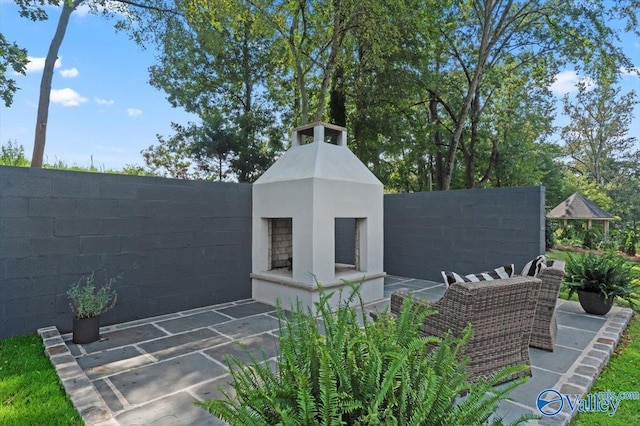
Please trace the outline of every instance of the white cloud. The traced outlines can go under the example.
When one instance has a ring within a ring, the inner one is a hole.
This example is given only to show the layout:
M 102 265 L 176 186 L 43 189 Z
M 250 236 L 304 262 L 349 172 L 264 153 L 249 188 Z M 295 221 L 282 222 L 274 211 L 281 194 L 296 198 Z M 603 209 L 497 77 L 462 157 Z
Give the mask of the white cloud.
M 85 4 L 81 4 L 83 5 L 78 6 L 73 13 L 74 15 L 75 16 L 83 18 L 87 16 L 87 15 L 91 13 L 91 10 L 89 6 Z
M 46 57 L 34 57 L 28 56 L 27 58 L 29 62 L 26 67 L 26 73 L 40 72 L 44 69 L 45 61 Z M 54 65 L 54 68 L 59 68 L 61 65 L 61 57 L 58 57 Z
M 109 100 L 96 97 L 94 97 L 94 101 L 99 105 L 110 106 L 114 104 L 114 102 L 113 100 Z
M 142 110 L 134 108 L 128 108 L 127 110 L 127 114 L 131 117 L 138 117 L 142 115 Z
M 78 72 L 77 68 L 74 67 L 69 69 L 64 69 L 60 71 L 61 76 L 65 78 L 74 78 L 78 76 L 79 74 L 79 70 Z
M 107 0 L 104 5 L 97 4 L 92 6 L 90 6 L 85 3 L 76 8 L 76 10 L 72 13 L 79 18 L 83 18 L 90 14 L 96 14 L 111 13 L 122 16 L 127 17 L 129 14 L 129 9 L 127 5 L 118 1 L 111 1 Z
M 620 73 L 624 76 L 631 76 L 640 77 L 640 67 L 635 66 L 630 68 L 621 67 L 620 69 Z
M 52 103 L 59 103 L 65 106 L 78 106 L 82 103 L 87 103 L 88 99 L 82 96 L 74 90 L 69 88 L 62 89 L 51 89 L 51 97 L 50 99 Z
M 558 95 L 563 95 L 567 93 L 574 93 L 578 91 L 577 83 L 584 83 L 588 89 L 596 85 L 593 80 L 589 78 L 581 78 L 575 71 L 569 70 L 567 71 L 562 71 L 556 75 L 554 83 L 551 84 L 550 89 L 552 92 Z

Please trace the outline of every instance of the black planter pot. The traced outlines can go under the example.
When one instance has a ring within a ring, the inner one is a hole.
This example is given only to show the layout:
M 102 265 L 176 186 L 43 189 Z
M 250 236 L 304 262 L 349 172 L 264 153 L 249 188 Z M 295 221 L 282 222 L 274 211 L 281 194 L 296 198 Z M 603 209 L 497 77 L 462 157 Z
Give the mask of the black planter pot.
M 100 316 L 88 318 L 73 318 L 73 343 L 80 344 L 84 344 L 94 342 L 99 339 Z
M 584 310 L 589 314 L 600 315 L 604 315 L 608 313 L 612 307 L 615 297 L 605 298 L 603 294 L 599 292 L 589 292 L 581 290 L 577 290 L 579 302 Z

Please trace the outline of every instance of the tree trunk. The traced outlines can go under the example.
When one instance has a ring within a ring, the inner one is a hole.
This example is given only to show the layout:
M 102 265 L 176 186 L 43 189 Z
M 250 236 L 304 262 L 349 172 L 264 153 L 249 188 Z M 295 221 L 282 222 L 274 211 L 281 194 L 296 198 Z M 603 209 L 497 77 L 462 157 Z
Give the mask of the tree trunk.
M 46 135 L 52 82 L 55 62 L 57 59 L 59 50 L 65 35 L 71 13 L 85 0 L 75 0 L 72 2 L 65 1 L 62 10 L 57 27 L 46 57 L 41 81 L 34 142 L 34 146 L 31 164 L 31 167 L 41 168 L 43 163 L 44 150 L 46 141 Z
M 435 175 L 436 185 L 436 190 L 443 190 L 443 181 L 444 177 L 442 147 L 442 133 L 440 129 L 440 121 L 438 115 L 438 101 L 433 93 L 429 102 L 429 118 L 430 122 L 438 125 L 435 130 L 433 136 L 436 154 L 434 159 L 435 165 L 433 174 Z
M 313 121 L 321 121 L 324 114 L 326 94 L 329 86 L 333 71 L 344 36 L 343 25 L 344 25 L 342 13 L 343 13 L 341 0 L 333 0 L 333 10 L 335 17 L 332 36 L 329 49 L 329 55 L 323 71 L 323 76 L 319 93 L 318 94 L 318 103 Z
M 330 123 L 340 126 L 346 127 L 346 99 L 343 80 L 344 72 L 343 66 L 339 65 L 334 70 L 330 93 L 329 107 Z

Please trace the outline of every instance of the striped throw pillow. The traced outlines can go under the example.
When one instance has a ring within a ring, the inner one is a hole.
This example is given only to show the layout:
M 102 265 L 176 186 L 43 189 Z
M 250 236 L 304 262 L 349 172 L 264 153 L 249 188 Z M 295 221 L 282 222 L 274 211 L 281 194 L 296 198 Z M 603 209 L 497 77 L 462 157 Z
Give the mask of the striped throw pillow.
M 487 271 L 475 274 L 470 274 L 463 276 L 451 271 L 441 271 L 442 276 L 446 287 L 456 282 L 476 282 L 510 278 L 514 276 L 514 265 L 510 264 L 495 269 L 491 271 Z
M 521 273 L 522 276 L 529 276 L 536 277 L 540 271 L 546 267 L 546 255 L 540 255 L 530 261 L 526 263 Z

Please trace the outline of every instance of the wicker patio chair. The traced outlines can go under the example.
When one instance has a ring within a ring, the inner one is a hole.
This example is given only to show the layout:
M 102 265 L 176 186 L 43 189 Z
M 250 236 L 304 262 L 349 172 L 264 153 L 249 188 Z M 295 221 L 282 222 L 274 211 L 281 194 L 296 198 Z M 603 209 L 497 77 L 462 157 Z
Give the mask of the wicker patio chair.
M 557 333 L 557 325 L 555 311 L 557 301 L 562 280 L 564 276 L 565 261 L 547 261 L 547 267 L 541 270 L 537 276 L 542 281 L 540 293 L 536 310 L 530 346 L 548 351 L 553 351 Z
M 473 326 L 473 335 L 465 350 L 470 359 L 468 369 L 473 381 L 483 376 L 487 377 L 505 367 L 521 365 L 525 365 L 529 368 L 509 377 L 505 381 L 524 376 L 531 376 L 528 348 L 541 280 L 533 277 L 515 277 L 500 280 L 466 283 L 453 283 L 439 301 L 431 303 L 426 299 L 415 299 L 418 305 L 429 305 L 439 313 L 426 317 L 423 330 L 425 336 L 443 336 L 449 329 L 454 336 L 459 336 L 470 322 Z M 407 290 L 401 289 L 391 295 L 391 313 L 397 315 L 400 311 L 404 300 L 408 295 Z

